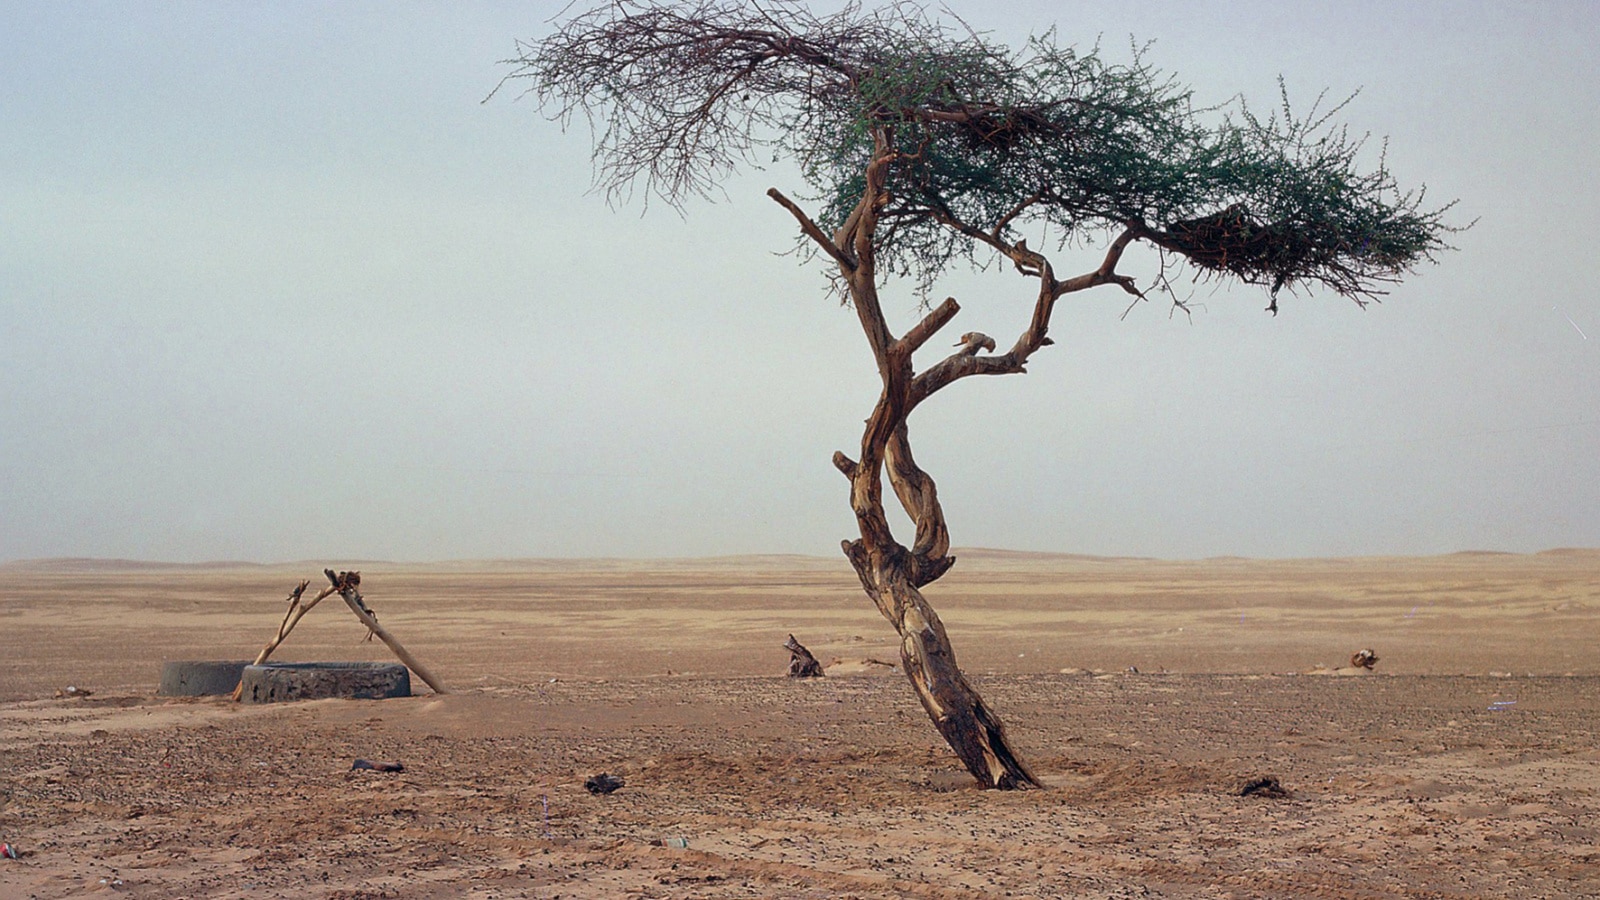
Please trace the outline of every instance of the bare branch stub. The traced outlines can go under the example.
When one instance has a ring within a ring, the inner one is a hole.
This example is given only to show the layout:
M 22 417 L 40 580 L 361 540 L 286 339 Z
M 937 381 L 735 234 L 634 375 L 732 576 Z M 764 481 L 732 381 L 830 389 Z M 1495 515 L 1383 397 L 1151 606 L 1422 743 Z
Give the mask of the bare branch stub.
M 806 647 L 800 644 L 793 634 L 790 634 L 783 646 L 792 655 L 788 671 L 788 678 L 803 678 L 824 677 L 823 667 Z
M 795 161 L 811 192 L 798 203 L 774 188 L 768 194 L 796 220 L 802 255 L 823 261 L 862 328 L 883 383 L 854 457 L 835 452 L 832 463 L 846 477 L 858 535 L 841 543 L 868 596 L 900 635 L 903 668 L 934 724 L 979 783 L 1004 789 L 1039 786 L 995 717 L 962 674 L 939 616 L 919 592 L 955 563 L 934 480 L 913 460 L 907 421 L 912 412 L 940 390 L 971 375 L 1023 374 L 1033 354 L 1048 345 L 1055 304 L 1064 296 L 1106 285 L 1141 300 L 1147 294 L 1117 268 L 1129 247 L 1141 242 L 1163 253 L 1162 287 L 1167 256 L 1187 261 L 1197 274 L 1265 287 L 1275 313 L 1279 291 L 1318 286 L 1361 303 L 1446 247 L 1448 206 L 1429 209 L 1421 192 L 1402 192 L 1384 165 L 1361 167 L 1361 142 L 1330 121 L 1334 110 L 1258 117 L 1242 101 L 1209 109 L 1137 51 L 1124 63 L 1057 42 L 1051 31 L 1014 50 L 952 18 L 906 1 L 819 14 L 799 0 L 651 2 L 604 3 L 563 17 L 552 37 L 521 46 L 502 84 L 525 80 L 544 110 L 565 124 L 582 115 L 594 129 L 597 182 L 614 201 L 638 189 L 673 204 L 712 194 L 731 173 L 770 154 Z M 894 277 L 910 278 L 925 303 L 934 283 L 952 264 L 998 260 L 1031 281 L 1032 316 L 1005 352 L 988 336 L 970 329 L 953 351 L 917 372 L 912 357 L 961 310 L 949 299 L 896 337 L 878 292 Z M 1051 233 L 1063 246 L 1105 241 L 1104 260 L 1092 270 L 1058 280 L 1051 247 L 1030 248 L 1022 234 Z M 882 507 L 885 477 L 916 528 L 910 548 L 897 541 Z
M 361 577 L 359 571 L 348 571 L 336 572 L 331 569 L 325 569 L 324 573 L 335 591 L 342 592 L 359 588 Z

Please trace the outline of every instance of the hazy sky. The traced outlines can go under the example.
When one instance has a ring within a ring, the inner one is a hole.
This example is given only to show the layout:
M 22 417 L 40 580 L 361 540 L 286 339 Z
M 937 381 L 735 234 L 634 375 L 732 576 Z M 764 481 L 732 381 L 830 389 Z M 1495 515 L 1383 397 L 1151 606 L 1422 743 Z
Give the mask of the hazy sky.
M 7 3 L 0 4 L 0 558 L 107 556 L 170 560 L 833 553 L 854 526 L 831 452 L 854 451 L 878 386 L 853 315 L 823 295 L 821 275 L 789 258 L 795 223 L 761 192 L 802 186 L 781 167 L 734 180 L 720 203 L 615 211 L 589 192 L 588 131 L 566 134 L 508 95 L 483 104 L 517 38 L 538 38 L 562 3 Z M 1589 3 L 950 2 L 972 24 L 1012 40 L 1049 27 L 1124 59 L 1129 35 L 1156 42 L 1148 57 L 1217 102 L 1239 92 L 1269 107 L 1281 72 L 1295 100 L 1362 89 L 1343 117 L 1355 130 L 1390 136 L 1389 162 L 1401 181 L 1459 201 L 1455 221 L 1480 220 L 1450 252 L 1367 311 L 1328 295 L 1288 298 L 1273 319 L 1258 288 L 1200 286 L 1192 321 L 1152 303 L 1119 320 L 1126 296 L 1109 288 L 1067 298 L 1028 376 L 967 380 L 942 393 L 911 420 L 919 461 L 937 478 L 957 545 L 1159 557 L 1397 554 L 1600 545 L 1600 303 L 1593 244 L 1600 232 L 1600 5 Z M 1009 345 L 1029 314 L 1030 284 L 1009 270 L 953 277 L 939 289 L 965 307 L 948 331 L 984 330 Z M 901 328 L 917 313 L 913 296 L 895 287 L 885 299 Z

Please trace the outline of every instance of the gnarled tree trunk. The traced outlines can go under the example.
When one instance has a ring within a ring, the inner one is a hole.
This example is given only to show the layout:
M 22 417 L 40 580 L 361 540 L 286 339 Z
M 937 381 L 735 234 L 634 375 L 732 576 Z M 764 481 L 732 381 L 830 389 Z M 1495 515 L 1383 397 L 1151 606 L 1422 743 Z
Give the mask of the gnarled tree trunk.
M 897 157 L 887 133 L 877 136 L 878 155 L 868 170 L 864 195 L 847 223 L 830 239 L 796 206 L 775 190 L 768 194 L 791 211 L 804 229 L 838 264 L 849 295 L 878 364 L 884 390 L 865 427 L 859 462 L 837 452 L 833 461 L 851 483 L 851 503 L 860 531 L 860 538 L 842 544 L 867 593 L 900 636 L 902 665 L 929 718 L 975 778 L 986 787 L 1010 789 L 1042 786 L 1008 742 L 1002 724 L 962 674 L 941 619 L 919 590 L 951 568 L 948 533 L 932 479 L 915 464 L 911 454 L 906 420 L 920 398 L 911 356 L 960 309 L 949 299 L 899 339 L 891 335 L 878 300 L 873 241 L 885 172 Z M 916 525 L 916 541 L 909 550 L 894 539 L 882 505 L 882 473 L 886 471 L 900 501 Z M 924 397 L 943 384 L 923 388 Z
M 910 378 L 886 377 L 885 393 L 866 424 L 860 464 L 836 453 L 834 463 L 851 481 L 852 503 L 862 536 L 842 544 L 868 595 L 899 634 L 902 666 L 932 722 L 973 776 L 986 787 L 1010 789 L 1042 786 L 1006 739 L 1003 725 L 963 675 L 940 617 L 918 589 L 943 575 L 956 561 L 948 555 L 949 539 L 934 482 L 913 460 L 905 421 Z M 916 525 L 916 541 L 910 550 L 893 539 L 882 504 L 881 473 L 886 471 L 899 499 Z
M 960 311 L 955 299 L 947 299 L 899 337 L 892 335 L 879 302 L 875 264 L 879 212 L 892 200 L 884 187 L 888 170 L 907 155 L 896 148 L 893 127 L 884 125 L 874 130 L 875 155 L 865 172 L 863 192 L 854 210 L 831 237 L 775 188 L 767 193 L 795 216 L 804 234 L 833 260 L 876 360 L 884 388 L 863 432 L 859 461 L 836 452 L 833 463 L 850 480 L 851 502 L 861 537 L 842 544 L 868 595 L 900 635 L 903 667 L 933 723 L 976 779 L 985 786 L 1006 789 L 1042 786 L 1007 740 L 1002 724 L 962 674 L 942 622 L 919 590 L 944 574 L 956 561 L 948 555 L 949 536 L 933 479 L 915 464 L 906 421 L 920 403 L 950 383 L 967 376 L 1023 373 L 1030 354 L 1051 342 L 1046 333 L 1056 300 L 1067 293 L 1111 283 L 1137 295 L 1131 279 L 1114 271 L 1126 246 L 1146 231 L 1135 221 L 1112 243 L 1099 269 L 1060 282 L 1047 259 L 1020 240 L 1010 244 L 999 237 L 1001 226 L 988 233 L 930 212 L 950 227 L 996 249 L 1024 275 L 1038 280 L 1039 286 L 1030 323 L 1007 352 L 996 355 L 994 339 L 980 333 L 965 333 L 946 357 L 918 373 L 911 357 Z M 913 547 L 907 548 L 894 539 L 882 505 L 884 473 L 916 529 Z
M 902 665 L 929 718 L 969 771 L 983 785 L 1004 790 L 1042 786 L 1007 740 L 1002 723 L 962 674 L 941 619 L 914 584 L 904 547 L 892 546 L 887 554 L 869 550 L 862 541 L 846 541 L 843 546 L 869 595 L 899 634 Z

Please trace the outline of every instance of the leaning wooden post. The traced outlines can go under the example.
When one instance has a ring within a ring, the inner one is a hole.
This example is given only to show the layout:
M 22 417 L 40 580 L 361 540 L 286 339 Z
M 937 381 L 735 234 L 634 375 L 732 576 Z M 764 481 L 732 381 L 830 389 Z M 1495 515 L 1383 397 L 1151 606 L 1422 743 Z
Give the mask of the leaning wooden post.
M 414 672 L 437 694 L 447 694 L 451 692 L 432 673 L 379 624 L 370 610 L 366 607 L 358 589 L 360 578 L 359 572 L 335 572 L 328 568 L 324 573 L 352 611 L 372 633 L 393 651 L 398 659 Z
M 303 593 L 309 585 L 309 581 L 302 581 L 291 593 L 287 599 L 289 607 L 275 637 L 266 644 L 251 664 L 258 665 L 264 663 L 304 616 L 321 601 L 335 592 L 335 588 L 330 586 L 306 602 L 301 603 Z M 242 677 L 232 694 L 232 701 L 239 702 L 242 696 Z

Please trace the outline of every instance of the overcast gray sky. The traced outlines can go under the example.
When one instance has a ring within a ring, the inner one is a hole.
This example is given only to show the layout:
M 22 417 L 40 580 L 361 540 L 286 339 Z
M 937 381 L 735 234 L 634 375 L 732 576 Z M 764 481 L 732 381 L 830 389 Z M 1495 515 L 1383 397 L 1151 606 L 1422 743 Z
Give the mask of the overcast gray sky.
M 672 210 L 611 209 L 588 189 L 588 132 L 561 133 L 528 102 L 485 98 L 518 38 L 541 37 L 560 3 L 9 3 L 0 4 L 0 559 L 87 555 L 172 560 L 835 553 L 853 525 L 831 452 L 854 449 L 877 389 L 870 355 L 850 313 L 823 295 L 821 275 L 788 257 L 794 221 L 761 192 L 801 187 L 786 169 L 730 181 L 726 201 Z M 919 461 L 937 478 L 957 545 L 1161 557 L 1401 554 L 1600 545 L 1600 301 L 1593 264 L 1600 227 L 1600 5 L 1589 3 L 950 2 L 972 24 L 1011 40 L 1055 25 L 1070 43 L 1156 41 L 1148 57 L 1215 102 L 1239 92 L 1268 107 L 1281 72 L 1295 100 L 1362 89 L 1343 117 L 1355 130 L 1388 136 L 1392 170 L 1479 223 L 1446 255 L 1367 311 L 1328 295 L 1287 299 L 1274 319 L 1257 288 L 1200 286 L 1191 320 L 1152 303 L 1119 320 L 1126 298 L 1113 288 L 1070 297 L 1028 376 L 962 381 L 912 419 Z M 1009 270 L 954 277 L 939 289 L 965 307 L 950 329 L 1014 336 L 1028 315 L 1029 284 Z M 885 297 L 902 327 L 917 311 L 908 291 Z

